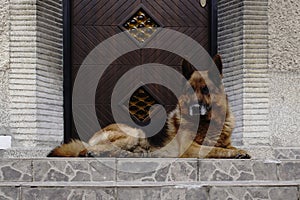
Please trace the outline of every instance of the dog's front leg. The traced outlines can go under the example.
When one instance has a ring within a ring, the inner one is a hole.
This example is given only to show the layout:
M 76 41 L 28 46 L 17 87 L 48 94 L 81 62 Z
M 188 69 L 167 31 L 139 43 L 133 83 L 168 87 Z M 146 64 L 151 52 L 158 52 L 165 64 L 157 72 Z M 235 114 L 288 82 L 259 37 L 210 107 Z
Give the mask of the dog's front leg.
M 148 156 L 147 153 L 143 152 L 133 152 L 124 150 L 118 147 L 111 144 L 99 144 L 97 145 L 88 147 L 79 153 L 79 157 L 115 157 L 122 158 L 129 157 L 127 158 L 133 157 L 131 158 L 142 157 L 146 157 Z
M 209 153 L 207 154 L 205 158 L 225 158 L 232 159 L 230 158 L 237 159 L 250 159 L 251 157 L 245 150 L 233 148 L 225 148 L 213 147 Z M 205 148 L 207 148 L 206 146 Z
M 215 158 L 234 159 L 247 159 L 251 158 L 250 155 L 248 155 L 246 151 L 238 149 L 233 148 L 231 149 L 216 147 L 212 147 L 196 144 L 198 143 L 194 142 L 193 143 L 181 157 L 184 158 L 192 158 L 190 157 L 199 158 Z

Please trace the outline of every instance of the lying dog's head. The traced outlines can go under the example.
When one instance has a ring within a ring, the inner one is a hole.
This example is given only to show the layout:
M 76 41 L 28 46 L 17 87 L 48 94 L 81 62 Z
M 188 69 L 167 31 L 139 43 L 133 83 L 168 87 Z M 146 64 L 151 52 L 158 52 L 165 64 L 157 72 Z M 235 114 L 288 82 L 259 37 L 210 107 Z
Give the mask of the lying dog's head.
M 182 68 L 183 74 L 188 82 L 185 89 L 184 94 L 180 97 L 179 101 L 179 105 L 181 109 L 181 114 L 191 118 L 196 115 L 198 115 L 202 118 L 210 119 L 211 115 L 212 102 L 211 101 L 211 93 L 216 93 L 219 91 L 210 91 L 209 88 L 212 90 L 218 90 L 220 86 L 221 82 L 222 72 L 222 63 L 220 55 L 216 55 L 213 59 L 218 69 L 219 74 L 214 74 L 210 68 L 204 71 L 197 71 L 190 63 L 185 60 L 183 60 L 182 64 Z

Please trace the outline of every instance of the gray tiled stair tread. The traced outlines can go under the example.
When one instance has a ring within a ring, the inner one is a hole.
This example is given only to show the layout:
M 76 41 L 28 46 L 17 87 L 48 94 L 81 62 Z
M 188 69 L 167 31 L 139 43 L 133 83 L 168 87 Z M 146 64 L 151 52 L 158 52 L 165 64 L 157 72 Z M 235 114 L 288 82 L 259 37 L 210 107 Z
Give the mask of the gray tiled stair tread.
M 281 160 L 236 160 L 204 159 L 176 159 L 156 158 L 150 159 L 146 158 L 136 159 L 122 158 L 124 159 L 110 158 L 100 158 L 96 159 L 92 158 L 44 158 L 40 159 L 0 159 L 0 182 L 71 182 L 90 182 L 95 183 L 116 181 L 121 182 L 198 182 L 229 181 L 233 182 L 246 181 L 300 181 L 300 160 L 295 159 Z
M 116 187 L 121 188 L 132 187 L 136 188 L 153 187 L 165 187 L 186 188 L 194 187 L 196 188 L 208 186 L 219 187 L 224 187 L 228 186 L 237 187 L 279 187 L 283 186 L 287 187 L 292 186 L 300 186 L 300 181 L 216 181 L 194 182 L 176 182 L 172 183 L 164 182 L 117 182 L 112 181 L 110 182 L 96 182 L 98 183 L 92 182 L 6 182 L 0 183 L 0 187 L 40 187 L 44 188 L 53 187 L 86 187 L 86 188 L 90 187 L 109 188 Z

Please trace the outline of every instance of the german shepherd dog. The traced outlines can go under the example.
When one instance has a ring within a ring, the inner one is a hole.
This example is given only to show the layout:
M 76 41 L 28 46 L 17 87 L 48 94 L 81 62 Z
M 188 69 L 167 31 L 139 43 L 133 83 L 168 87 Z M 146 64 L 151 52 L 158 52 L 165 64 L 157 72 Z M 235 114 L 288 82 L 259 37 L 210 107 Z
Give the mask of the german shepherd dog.
M 145 137 L 146 135 L 142 130 L 130 127 L 124 124 L 112 124 L 99 131 L 94 134 L 87 144 L 78 140 L 74 140 L 67 144 L 63 144 L 50 152 L 48 157 L 92 157 L 96 156 L 105 157 L 172 157 L 195 158 L 226 158 L 249 159 L 249 155 L 245 150 L 237 149 L 231 145 L 231 136 L 234 126 L 234 118 L 230 110 L 227 98 L 219 98 L 218 91 L 213 92 L 217 107 L 217 112 L 225 113 L 222 121 L 222 115 L 213 114 L 212 109 L 212 95 L 207 87 L 215 84 L 214 79 L 209 69 L 206 71 L 196 71 L 194 67 L 184 59 L 182 65 L 183 74 L 188 81 L 188 83 L 193 89 L 193 94 L 187 91 L 178 99 L 178 103 L 175 109 L 168 116 L 165 133 L 158 136 L 161 146 L 155 145 Z M 218 78 L 222 78 L 222 61 L 220 56 L 216 55 L 213 59 L 220 73 Z M 207 132 L 211 123 L 220 127 L 220 131 L 213 131 L 209 135 Z M 195 123 L 199 123 L 196 131 L 192 131 Z M 198 115 L 199 120 L 195 122 L 194 115 Z

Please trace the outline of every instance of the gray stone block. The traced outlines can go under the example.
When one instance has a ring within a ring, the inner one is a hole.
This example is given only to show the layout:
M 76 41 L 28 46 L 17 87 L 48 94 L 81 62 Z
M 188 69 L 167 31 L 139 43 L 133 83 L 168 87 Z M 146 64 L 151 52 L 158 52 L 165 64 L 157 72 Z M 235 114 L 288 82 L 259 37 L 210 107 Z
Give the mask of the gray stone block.
M 284 180 L 289 181 L 296 180 L 300 180 L 300 161 L 282 161 L 280 165 L 278 167 L 278 172 L 279 180 Z
M 162 188 L 161 193 L 161 199 L 166 200 L 172 200 L 176 199 L 185 200 L 206 200 L 210 197 L 208 195 L 207 188 L 203 187 L 191 187 L 187 186 L 184 188 L 177 187 L 169 188 Z
M 32 171 L 31 160 L 15 160 L 7 159 L 3 159 L 1 160 L 0 161 L 0 182 L 9 182 L 20 181 L 25 182 L 32 181 Z
M 166 200 L 181 199 L 187 199 L 185 198 L 186 196 L 186 189 L 184 188 L 162 188 L 161 194 L 162 196 L 161 200 L 162 199 Z
M 54 159 L 56 160 L 51 159 L 51 160 L 33 160 L 34 181 L 60 181 L 58 182 L 65 181 L 109 181 L 115 181 L 115 159 L 81 159 L 69 160 L 67 161 L 63 159 Z
M 261 180 L 277 180 L 276 171 L 276 163 L 263 163 L 262 161 L 244 160 L 199 160 L 199 181 L 238 181 Z
M 91 161 L 90 162 L 89 161 L 92 180 L 93 181 L 115 181 L 116 173 L 116 160 L 114 159 L 108 159 L 104 160 L 100 159 L 101 160 L 97 160 Z
M 300 149 L 296 148 L 292 148 L 288 149 L 284 148 L 285 149 L 276 148 L 278 149 L 274 149 L 274 157 L 277 159 L 300 159 Z
M 14 187 L 0 187 L 0 199 L 3 200 L 19 200 L 20 198 L 19 193 L 20 195 L 20 188 Z
M 70 199 L 79 200 L 83 199 L 100 200 L 110 200 L 115 199 L 115 189 L 111 188 L 95 188 L 91 189 L 83 188 L 24 188 L 21 195 L 23 200 L 31 200 L 35 199 L 44 200 L 55 200 Z
M 207 188 L 201 187 L 195 188 L 187 186 L 177 187 L 171 186 L 173 187 L 165 187 L 159 188 L 161 187 L 143 188 L 122 188 L 118 189 L 118 197 L 116 197 L 120 200 L 159 200 L 157 199 L 166 200 L 172 200 L 176 199 L 183 200 L 207 200 L 208 198 L 208 193 L 206 189 Z
M 213 187 L 210 191 L 210 200 L 248 200 L 284 200 L 282 199 L 291 200 L 297 200 L 298 198 L 298 194 L 297 187 L 270 187 L 264 186 L 266 187 Z
M 117 159 L 117 181 L 144 181 L 157 182 L 180 181 L 197 181 L 197 159 Z
M 160 188 L 121 188 L 117 190 L 118 192 L 117 200 L 154 200 L 161 199 L 161 192 Z
M 285 199 L 292 200 L 298 200 L 300 195 L 298 189 L 297 191 L 297 187 L 280 187 L 276 188 L 271 188 L 269 191 L 269 195 L 270 199 L 275 200 L 281 200 Z

